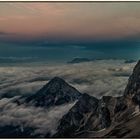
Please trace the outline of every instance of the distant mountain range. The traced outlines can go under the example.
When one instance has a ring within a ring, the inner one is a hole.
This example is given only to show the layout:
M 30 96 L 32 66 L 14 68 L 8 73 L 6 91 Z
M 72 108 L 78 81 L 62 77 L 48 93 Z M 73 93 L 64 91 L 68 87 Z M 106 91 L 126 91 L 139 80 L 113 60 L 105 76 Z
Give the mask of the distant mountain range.
M 42 108 L 47 109 L 51 107 L 63 105 L 69 103 L 76 102 L 72 107 L 60 120 L 57 128 L 57 132 L 52 136 L 46 132 L 46 138 L 50 137 L 57 138 L 73 138 L 71 137 L 80 138 L 140 138 L 140 129 L 139 125 L 140 119 L 140 113 L 139 109 L 140 105 L 140 60 L 135 67 L 133 73 L 130 77 L 127 86 L 123 95 L 119 97 L 104 96 L 100 99 L 98 99 L 85 93 L 81 93 L 62 79 L 58 77 L 53 78 L 50 82 L 45 85 L 36 93 L 25 98 L 26 97 L 22 97 L 13 101 L 19 106 L 23 104 L 27 106 L 33 106 L 37 108 L 39 107 Z M 29 137 L 27 138 L 37 137 L 41 137 L 38 135 L 33 135 L 34 128 L 23 128 L 20 124 L 17 126 L 12 125 L 10 126 L 4 126 L 0 128 L 0 137 L 8 137 L 13 138 L 15 137 L 20 138 Z
M 91 62 L 97 60 L 106 60 L 104 59 L 96 59 L 82 58 L 77 58 L 79 57 L 72 59 L 73 60 L 66 62 L 69 64 L 73 64 L 85 62 Z M 132 59 L 128 60 L 124 60 L 124 63 L 133 63 L 137 61 L 135 60 Z M 114 58 L 113 60 L 118 60 Z
M 85 58 L 74 58 L 73 60 L 66 62 L 72 64 L 77 63 L 86 62 L 93 61 L 91 59 Z

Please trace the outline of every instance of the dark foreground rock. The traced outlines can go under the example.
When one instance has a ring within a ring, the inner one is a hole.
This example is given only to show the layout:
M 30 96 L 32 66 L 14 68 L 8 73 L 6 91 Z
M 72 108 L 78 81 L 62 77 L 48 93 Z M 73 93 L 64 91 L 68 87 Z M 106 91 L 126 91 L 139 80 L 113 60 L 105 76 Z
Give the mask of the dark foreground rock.
M 96 114 L 99 100 L 95 98 L 91 96 L 90 96 L 87 94 L 83 94 L 79 100 L 70 110 L 66 115 L 64 115 L 60 122 L 60 126 L 59 124 L 57 131 L 58 129 L 58 133 L 53 137 L 72 137 L 76 134 L 73 133 L 75 133 L 81 129 L 83 128 L 81 127 L 85 127 L 85 125 L 88 119 L 92 113 Z
M 120 115 L 123 111 L 127 110 L 127 106 L 126 102 L 122 101 L 119 97 L 103 96 L 100 100 L 87 94 L 83 94 L 76 104 L 71 108 L 69 112 L 65 115 L 63 117 L 60 121 L 59 125 L 57 129 L 57 133 L 53 136 L 56 137 L 66 137 L 64 138 L 73 137 L 81 137 L 81 134 L 88 131 L 95 131 L 95 132 L 99 131 L 103 129 L 107 129 L 115 122 L 120 122 L 118 121 L 122 120 L 122 116 Z M 123 118 L 125 116 L 124 114 Z

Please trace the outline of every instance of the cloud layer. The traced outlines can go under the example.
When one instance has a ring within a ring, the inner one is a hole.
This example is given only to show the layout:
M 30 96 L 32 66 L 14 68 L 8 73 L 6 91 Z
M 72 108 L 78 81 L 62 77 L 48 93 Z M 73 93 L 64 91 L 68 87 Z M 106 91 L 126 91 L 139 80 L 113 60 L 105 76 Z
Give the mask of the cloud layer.
M 16 66 L 10 67 L 0 67 L 0 84 L 0 95 L 4 94 L 13 94 L 17 95 L 30 94 L 34 93 L 55 76 L 59 76 L 75 87 L 80 91 L 83 93 L 83 92 L 87 92 L 89 94 L 96 96 L 108 95 L 112 95 L 114 96 L 121 93 L 126 85 L 127 81 L 128 78 L 132 71 L 134 66 L 137 63 L 127 63 L 129 64 L 124 63 L 124 60 L 98 60 L 96 61 L 77 64 L 62 64 L 58 66 L 54 66 L 44 65 L 46 66 L 20 67 Z
M 60 106 L 55 107 L 48 109 L 41 108 L 39 107 L 27 106 L 23 104 L 19 106 L 12 101 L 22 96 L 27 96 L 34 93 L 38 90 L 51 79 L 55 76 L 59 76 L 64 79 L 70 84 L 76 88 L 83 93 L 85 92 L 89 94 L 100 98 L 101 96 L 106 95 L 110 95 L 117 96 L 123 93 L 123 91 L 127 83 L 128 78 L 131 73 L 133 68 L 136 63 L 127 63 L 129 64 L 124 63 L 124 60 L 97 60 L 97 61 L 81 63 L 77 64 L 63 64 L 54 66 L 54 65 L 35 66 L 27 67 L 26 66 L 22 67 L 17 66 L 9 67 L 0 67 L 0 98 L 1 96 L 0 103 L 0 127 L 7 125 L 14 125 L 12 126 L 20 125 L 21 129 L 25 127 L 30 127 L 35 129 L 32 134 L 33 135 L 39 134 L 42 138 L 48 133 L 55 134 L 57 126 L 59 121 L 65 113 L 67 113 L 70 108 L 75 104 L 73 103 L 67 104 Z
M 39 134 L 41 138 L 42 137 L 45 136 L 47 133 L 54 134 L 56 130 L 56 128 L 58 124 L 58 120 L 60 120 L 64 114 L 66 114 L 70 108 L 75 104 L 73 103 L 57 107 L 55 107 L 52 109 L 47 110 L 47 109 L 31 107 L 30 106 L 26 107 L 25 105 L 17 106 L 14 102 L 13 104 L 11 99 L 8 99 L 4 98 L 0 100 L 0 110 L 1 108 L 0 115 L 0 120 L 1 122 L 0 127 L 5 126 L 11 125 L 14 126 L 20 126 L 22 130 L 23 129 L 26 127 L 33 128 L 35 128 L 35 130 L 32 135 L 36 135 Z

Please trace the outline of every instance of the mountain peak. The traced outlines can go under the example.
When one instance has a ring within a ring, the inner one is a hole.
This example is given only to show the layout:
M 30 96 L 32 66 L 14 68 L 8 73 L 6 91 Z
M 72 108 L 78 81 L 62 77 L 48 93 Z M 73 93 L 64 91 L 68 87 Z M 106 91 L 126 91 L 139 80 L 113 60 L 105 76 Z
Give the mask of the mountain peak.
M 54 77 L 53 80 L 52 78 L 50 82 L 65 82 L 62 78 L 58 77 Z
M 81 93 L 73 87 L 67 83 L 62 79 L 58 77 L 55 77 L 51 80 L 38 91 L 38 92 L 31 96 L 26 99 L 26 102 L 32 103 L 36 106 L 42 106 L 46 107 L 45 106 L 49 107 L 52 106 L 59 105 L 75 101 L 75 100 L 79 99 L 79 98 L 81 95 Z
M 48 88 L 46 89 L 52 89 L 53 88 L 53 92 L 56 92 L 54 90 L 58 90 L 59 89 L 63 86 L 69 86 L 63 79 L 58 77 L 55 77 L 49 81 L 44 87 L 44 89 Z

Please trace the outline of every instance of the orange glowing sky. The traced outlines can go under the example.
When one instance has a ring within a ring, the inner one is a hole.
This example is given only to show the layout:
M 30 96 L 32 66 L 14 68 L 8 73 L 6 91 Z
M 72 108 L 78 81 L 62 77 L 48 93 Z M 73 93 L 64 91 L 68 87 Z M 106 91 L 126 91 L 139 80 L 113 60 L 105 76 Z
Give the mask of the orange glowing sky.
M 140 35 L 140 2 L 115 2 L 110 3 L 106 2 L 101 3 L 89 2 L 91 3 L 73 2 L 57 2 L 53 3 L 47 2 L 29 2 L 31 3 L 23 2 L 11 2 L 7 3 L 1 2 L 0 5 L 0 40 L 11 39 L 31 39 L 42 38 L 61 39 L 87 39 L 91 40 L 102 39 L 114 39 L 132 37 L 136 37 Z

